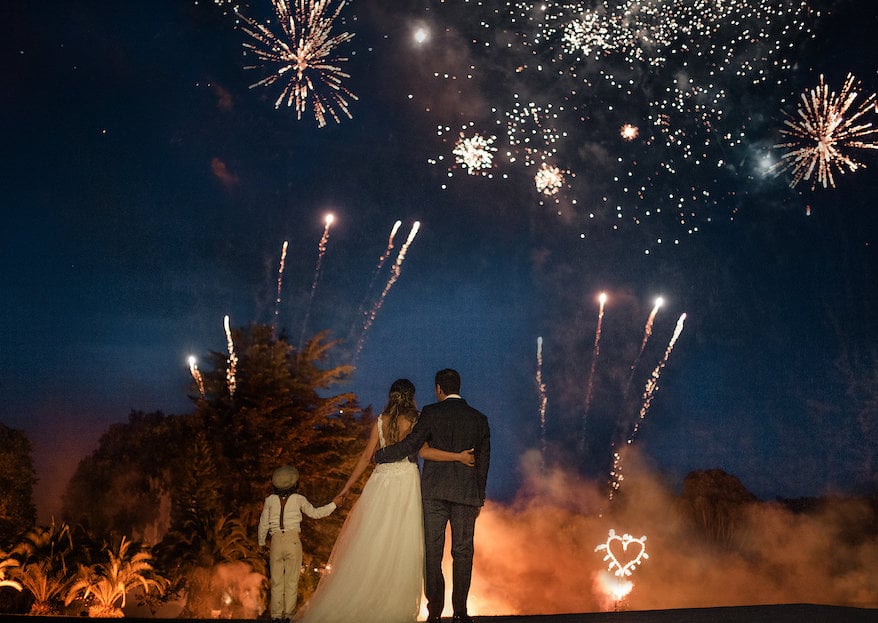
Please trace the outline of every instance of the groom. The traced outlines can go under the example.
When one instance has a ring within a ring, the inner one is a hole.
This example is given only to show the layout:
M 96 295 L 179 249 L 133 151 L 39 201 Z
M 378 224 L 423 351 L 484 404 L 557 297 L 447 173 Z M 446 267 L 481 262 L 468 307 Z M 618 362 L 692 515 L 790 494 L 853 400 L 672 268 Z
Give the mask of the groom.
M 425 442 L 435 448 L 452 452 L 474 449 L 475 465 L 473 469 L 459 462 L 440 462 L 425 460 L 421 476 L 421 489 L 423 501 L 425 548 L 425 595 L 427 599 L 428 622 L 439 623 L 444 606 L 445 584 L 442 567 L 446 528 L 450 521 L 452 532 L 451 552 L 453 557 L 452 598 L 453 623 L 473 623 L 467 612 L 467 599 L 471 581 L 474 546 L 474 528 L 476 519 L 485 500 L 485 490 L 490 457 L 490 433 L 486 416 L 466 403 L 460 396 L 460 374 L 451 368 L 435 373 L 435 390 L 438 402 L 424 407 L 416 424 L 409 435 L 400 442 L 377 451 L 374 459 L 379 463 L 393 462 L 418 452 Z

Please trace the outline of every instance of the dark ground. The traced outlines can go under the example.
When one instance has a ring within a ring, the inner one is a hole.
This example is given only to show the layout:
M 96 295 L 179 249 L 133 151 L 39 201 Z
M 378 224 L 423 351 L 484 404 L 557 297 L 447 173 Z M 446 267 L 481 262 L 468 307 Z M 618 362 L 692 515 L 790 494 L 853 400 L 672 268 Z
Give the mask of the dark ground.
M 791 604 L 664 610 L 516 616 L 488 616 L 475 618 L 482 623 L 878 623 L 878 609 L 802 604 Z M 29 617 L 21 615 L 0 615 L 0 623 L 23 621 L 30 623 L 68 623 L 87 620 L 92 621 L 117 622 L 121 619 L 87 619 L 72 617 Z M 183 622 L 196 620 L 185 619 L 125 618 L 120 620 L 130 623 Z M 254 619 L 233 619 L 240 622 Z

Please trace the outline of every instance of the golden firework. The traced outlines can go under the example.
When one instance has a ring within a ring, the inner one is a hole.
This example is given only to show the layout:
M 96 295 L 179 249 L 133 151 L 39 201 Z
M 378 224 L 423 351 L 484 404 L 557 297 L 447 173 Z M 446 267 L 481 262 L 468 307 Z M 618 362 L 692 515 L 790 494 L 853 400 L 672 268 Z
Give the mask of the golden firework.
M 801 102 L 794 117 L 784 112 L 786 117 L 781 134 L 789 138 L 788 142 L 780 143 L 775 147 L 789 149 L 772 169 L 778 174 L 788 170 L 792 172 L 791 187 L 803 181 L 810 181 L 812 190 L 820 183 L 824 188 L 830 186 L 835 187 L 834 173 L 853 172 L 866 166 L 848 153 L 850 148 L 869 149 L 878 149 L 878 142 L 873 140 L 878 130 L 869 122 L 864 122 L 863 116 L 875 110 L 876 97 L 874 93 L 866 97 L 859 106 L 854 107 L 859 94 L 859 81 L 849 73 L 839 94 L 830 90 L 821 74 L 817 87 L 801 95 Z
M 277 109 L 285 102 L 288 107 L 295 105 L 297 117 L 300 120 L 310 101 L 319 127 L 325 126 L 327 114 L 340 123 L 339 111 L 350 118 L 349 101 L 358 99 L 342 82 L 351 76 L 339 66 L 349 59 L 336 54 L 338 46 L 351 40 L 354 35 L 348 32 L 332 35 L 333 25 L 347 1 L 342 0 L 332 9 L 333 0 L 272 0 L 282 34 L 278 35 L 266 25 L 241 15 L 244 25 L 240 28 L 254 40 L 244 43 L 244 48 L 253 53 L 261 63 L 245 67 L 249 69 L 271 68 L 271 73 L 249 87 L 270 86 L 281 80 L 287 80 L 274 104 Z M 295 10 L 290 9 L 293 2 Z

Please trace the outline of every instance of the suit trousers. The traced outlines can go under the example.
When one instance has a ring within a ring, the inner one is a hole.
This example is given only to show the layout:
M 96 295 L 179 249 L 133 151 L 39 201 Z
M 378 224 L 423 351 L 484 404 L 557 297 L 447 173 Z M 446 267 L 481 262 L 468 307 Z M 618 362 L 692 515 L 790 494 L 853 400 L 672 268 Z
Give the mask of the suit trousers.
M 445 543 L 446 526 L 450 523 L 451 527 L 452 582 L 452 605 L 454 614 L 467 614 L 467 600 L 471 582 L 474 547 L 474 529 L 476 519 L 480 511 L 480 507 L 450 502 L 446 500 L 423 499 L 425 551 L 425 594 L 429 616 L 440 616 L 444 608 L 445 584 L 442 568 L 442 561 Z
M 295 530 L 287 530 L 283 532 L 277 532 L 271 536 L 269 557 L 270 565 L 270 613 L 272 619 L 291 618 L 297 602 L 298 585 L 303 555 L 299 532 Z

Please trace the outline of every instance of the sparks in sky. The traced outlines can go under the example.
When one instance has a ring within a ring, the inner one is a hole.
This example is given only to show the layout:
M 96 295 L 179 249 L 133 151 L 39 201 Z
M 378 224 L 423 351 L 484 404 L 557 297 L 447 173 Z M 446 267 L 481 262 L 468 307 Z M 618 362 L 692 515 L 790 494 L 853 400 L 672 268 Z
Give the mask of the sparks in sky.
M 238 358 L 235 352 L 234 344 L 230 324 L 230 317 L 226 315 L 223 322 L 224 329 L 227 340 L 227 345 L 229 356 L 227 360 L 227 384 L 230 396 L 233 397 L 236 390 L 236 374 Z
M 694 235 L 707 223 L 720 219 L 734 220 L 749 189 L 748 169 L 732 165 L 733 159 L 746 159 L 749 146 L 769 132 L 744 111 L 741 102 L 767 102 L 782 96 L 799 60 L 798 51 L 814 37 L 822 13 L 807 0 L 595 0 L 591 2 L 511 0 L 497 3 L 467 3 L 466 11 L 453 10 L 448 2 L 432 3 L 428 12 L 434 20 L 441 11 L 449 46 L 468 41 L 461 53 L 423 58 L 438 83 L 431 93 L 456 92 L 463 103 L 447 107 L 442 99 L 428 99 L 424 111 L 437 116 L 439 134 L 449 153 L 456 145 L 462 120 L 467 124 L 467 134 L 497 135 L 491 179 L 507 180 L 522 172 L 539 184 L 536 201 L 540 205 L 552 201 L 570 206 L 570 220 L 583 229 L 609 225 L 613 229 L 643 227 L 650 244 L 680 244 L 681 234 Z M 453 177 L 454 160 L 444 155 L 428 161 L 448 168 L 448 177 Z M 542 169 L 539 180 L 533 177 L 537 167 L 558 166 L 554 176 Z M 588 186 L 577 186 L 575 179 L 588 171 Z M 620 129 L 634 114 L 642 122 Z M 596 181 L 607 189 L 595 200 Z M 574 207 L 588 204 L 588 213 Z
M 304 344 L 305 336 L 312 306 L 319 278 L 321 273 L 322 263 L 327 247 L 330 231 L 330 227 L 334 221 L 334 215 L 330 213 L 325 216 L 325 225 L 323 233 L 318 245 L 318 255 L 313 279 L 308 302 L 306 308 L 299 344 L 300 351 Z
M 788 149 L 779 162 L 771 168 L 779 174 L 789 170 L 792 174 L 790 185 L 794 186 L 804 181 L 810 181 L 812 191 L 818 184 L 835 187 L 834 170 L 843 175 L 847 171 L 853 172 L 866 166 L 857 160 L 849 153 L 851 149 L 878 149 L 878 143 L 875 139 L 878 134 L 878 129 L 863 119 L 866 114 L 875 113 L 876 93 L 869 94 L 856 106 L 860 83 L 852 74 L 848 74 L 840 93 L 830 90 L 821 74 L 817 87 L 801 95 L 801 101 L 795 116 L 786 113 L 785 127 L 779 132 L 790 139 L 775 146 Z
M 564 173 L 556 166 L 542 163 L 534 177 L 534 181 L 537 192 L 550 196 L 558 193 L 564 183 Z
M 195 356 L 190 356 L 188 360 L 190 372 L 197 385 L 201 397 L 205 398 L 205 389 L 202 375 L 197 366 L 197 360 Z
M 622 138 L 629 141 L 634 140 L 639 135 L 639 131 L 638 127 L 631 124 L 624 124 L 620 130 L 620 134 Z
M 282 291 L 282 282 L 286 256 L 288 245 L 288 241 L 284 241 L 282 246 L 277 281 L 277 289 L 273 327 L 273 331 L 276 332 Z
M 663 305 L 664 301 L 662 297 L 658 297 L 655 301 L 653 309 L 649 315 L 644 328 L 644 333 L 639 351 L 635 359 L 630 366 L 631 375 L 629 377 L 629 384 L 639 361 L 642 356 L 652 332 L 654 321 L 660 307 Z
M 386 261 L 390 255 L 394 247 L 394 240 L 397 233 L 403 222 L 398 219 L 393 225 L 390 232 L 385 250 L 379 258 L 376 267 L 373 272 L 363 300 L 359 306 L 357 315 L 359 319 L 367 314 L 366 307 L 374 289 L 375 283 Z
M 484 175 L 492 167 L 493 156 L 497 149 L 493 145 L 497 136 L 489 136 L 485 137 L 479 134 L 468 137 L 462 132 L 452 152 L 455 156 L 456 162 L 466 169 L 470 175 L 480 174 Z
M 593 393 L 594 377 L 598 358 L 600 354 L 600 343 L 605 305 L 607 298 L 607 294 L 602 292 L 599 296 L 599 308 L 597 324 L 595 334 L 592 359 L 587 384 L 582 424 L 582 443 L 584 444 L 585 439 L 587 419 L 590 409 Z
M 666 364 L 682 332 L 687 314 L 683 313 L 678 319 L 672 337 L 669 342 L 662 359 L 655 368 L 646 383 L 642 398 L 642 405 L 636 422 L 626 441 L 628 445 L 632 444 L 648 412 L 655 394 L 658 389 L 658 383 L 660 375 Z M 613 466 L 610 474 L 611 484 L 609 497 L 611 501 L 624 479 L 622 464 L 623 456 L 619 451 L 613 453 Z
M 269 69 L 270 73 L 250 87 L 270 86 L 279 81 L 286 80 L 274 108 L 278 108 L 286 101 L 288 107 L 295 106 L 297 118 L 301 119 L 310 102 L 319 127 L 325 126 L 327 114 L 338 123 L 340 112 L 350 118 L 349 101 L 359 99 L 344 84 L 344 80 L 351 76 L 340 67 L 348 59 L 337 54 L 337 48 L 352 39 L 354 35 L 348 32 L 332 35 L 333 25 L 347 2 L 342 0 L 332 9 L 333 0 L 272 0 L 282 34 L 278 35 L 266 25 L 239 14 L 244 23 L 241 28 L 253 41 L 243 43 L 245 50 L 254 54 L 260 63 L 248 66 L 247 69 Z
M 536 369 L 536 374 L 535 379 L 539 396 L 540 432 L 541 430 L 541 459 L 545 462 L 546 446 L 546 419 L 547 397 L 546 386 L 543 380 L 542 372 L 543 360 L 542 350 L 543 346 L 543 339 L 541 336 L 537 338 Z
M 389 292 L 400 276 L 402 265 L 405 259 L 408 249 L 412 243 L 420 228 L 420 221 L 415 221 L 404 244 L 400 248 L 395 262 L 391 269 L 391 274 L 381 294 L 366 317 L 355 351 L 354 360 L 356 361 L 364 345 L 367 333 L 373 323 Z

